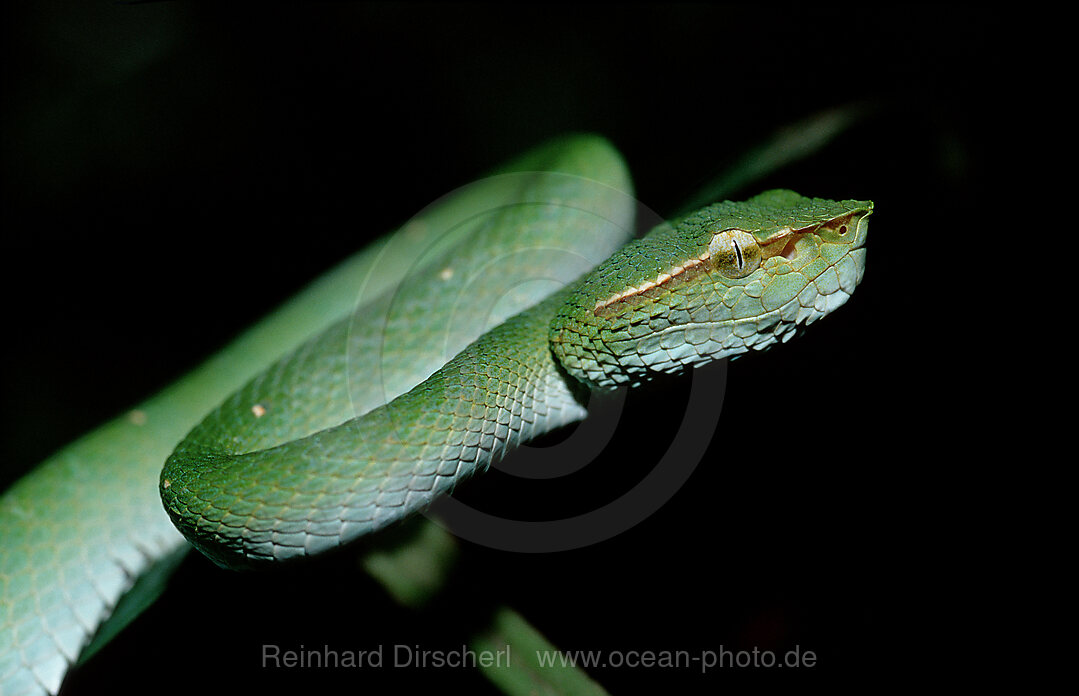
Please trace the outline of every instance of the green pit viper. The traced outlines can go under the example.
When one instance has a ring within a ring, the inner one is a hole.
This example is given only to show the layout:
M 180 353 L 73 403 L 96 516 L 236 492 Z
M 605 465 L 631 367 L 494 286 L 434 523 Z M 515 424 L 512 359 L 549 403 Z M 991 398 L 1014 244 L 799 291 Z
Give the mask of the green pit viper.
M 0 693 L 52 693 L 121 597 L 143 573 L 186 548 L 184 537 L 221 566 L 245 567 L 322 553 L 409 517 L 530 438 L 586 417 L 581 392 L 647 382 L 654 376 L 772 346 L 845 303 L 863 276 L 869 201 L 810 199 L 782 189 L 706 207 L 631 241 L 635 213 L 629 176 L 619 154 L 601 137 L 576 136 L 536 148 L 480 187 L 463 190 L 337 268 L 177 384 L 62 450 L 6 492 L 0 500 Z M 108 482 L 108 495 L 90 494 Z

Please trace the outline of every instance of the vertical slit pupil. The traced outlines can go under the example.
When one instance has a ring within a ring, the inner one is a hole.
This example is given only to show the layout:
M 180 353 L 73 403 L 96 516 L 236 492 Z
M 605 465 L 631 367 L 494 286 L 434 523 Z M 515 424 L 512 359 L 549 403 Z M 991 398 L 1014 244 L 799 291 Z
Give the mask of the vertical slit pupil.
M 736 258 L 737 267 L 741 270 L 744 266 L 744 258 L 738 242 L 732 238 L 731 242 L 735 252 Z

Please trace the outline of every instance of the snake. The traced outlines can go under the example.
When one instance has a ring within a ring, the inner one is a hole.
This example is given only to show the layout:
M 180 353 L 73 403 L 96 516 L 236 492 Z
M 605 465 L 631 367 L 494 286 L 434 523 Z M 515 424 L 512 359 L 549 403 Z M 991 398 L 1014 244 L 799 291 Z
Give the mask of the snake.
M 259 567 L 332 552 L 414 515 L 531 439 L 586 418 L 588 393 L 641 385 L 662 376 L 780 344 L 845 303 L 863 277 L 870 201 L 809 198 L 787 190 L 769 190 L 746 200 L 714 203 L 635 236 L 637 213 L 627 168 L 617 150 L 601 137 L 584 135 L 555 140 L 520 157 L 479 188 L 460 191 L 333 271 L 177 384 L 57 453 L 0 497 L 0 691 L 6 694 L 53 693 L 125 593 L 147 572 L 192 545 L 219 565 L 232 568 Z M 105 480 L 110 494 L 90 495 Z

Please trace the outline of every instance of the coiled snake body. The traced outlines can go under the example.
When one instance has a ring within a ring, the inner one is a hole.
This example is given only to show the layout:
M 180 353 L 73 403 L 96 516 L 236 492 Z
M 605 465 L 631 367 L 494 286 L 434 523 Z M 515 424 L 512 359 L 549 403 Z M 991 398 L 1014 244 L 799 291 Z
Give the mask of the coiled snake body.
M 161 476 L 162 500 L 172 519 L 190 541 L 221 565 L 242 566 L 314 554 L 343 544 L 413 514 L 521 442 L 584 417 L 576 392 L 638 384 L 659 373 L 669 373 L 788 339 L 798 325 L 808 323 L 840 306 L 855 289 L 863 270 L 868 202 L 812 199 L 777 189 L 744 201 L 713 204 L 625 245 L 584 277 L 491 329 L 411 390 L 369 411 L 348 395 L 345 375 L 358 367 L 342 364 L 342 356 L 374 356 L 376 337 L 389 353 L 397 348 L 381 312 L 367 309 L 302 346 L 244 387 L 194 429 L 170 457 Z M 458 304 L 477 302 L 476 287 L 500 284 L 506 267 L 523 254 L 525 264 L 535 264 L 555 238 L 596 237 L 591 225 L 630 229 L 618 194 L 602 202 L 603 189 L 574 178 L 540 176 L 525 199 L 548 202 L 512 205 L 449 258 L 482 257 L 462 267 L 480 269 L 466 288 L 453 286 L 439 263 L 419 272 L 388 301 L 412 309 L 395 318 L 394 332 L 429 345 L 441 344 L 437 318 L 448 316 Z
M 174 386 L 60 451 L 0 497 L 0 693 L 52 693 L 131 584 L 185 546 L 172 524 L 220 565 L 246 566 L 320 553 L 407 517 L 530 437 L 584 417 L 581 390 L 630 385 L 716 359 L 768 347 L 843 304 L 863 276 L 869 202 L 808 199 L 789 191 L 770 191 L 740 203 L 717 203 L 631 242 L 634 212 L 629 178 L 619 155 L 602 139 L 584 136 L 561 140 L 521 157 L 487 187 L 452 198 L 333 272 Z M 275 362 L 274 357 L 312 332 L 321 332 Z M 378 299 L 356 305 L 357 295 Z

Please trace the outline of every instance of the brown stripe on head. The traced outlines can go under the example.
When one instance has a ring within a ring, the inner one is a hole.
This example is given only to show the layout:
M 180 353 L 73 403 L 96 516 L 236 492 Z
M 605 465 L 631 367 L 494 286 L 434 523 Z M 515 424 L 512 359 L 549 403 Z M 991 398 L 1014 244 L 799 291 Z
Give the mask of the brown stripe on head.
M 630 287 L 603 300 L 598 301 L 593 309 L 594 314 L 599 317 L 615 314 L 632 298 L 640 296 L 647 297 L 654 295 L 667 286 L 677 282 L 685 282 L 695 277 L 701 272 L 707 270 L 707 262 L 710 258 L 710 254 L 706 249 L 699 257 L 690 259 L 681 264 L 661 273 L 654 279 L 645 282 L 638 287 Z

